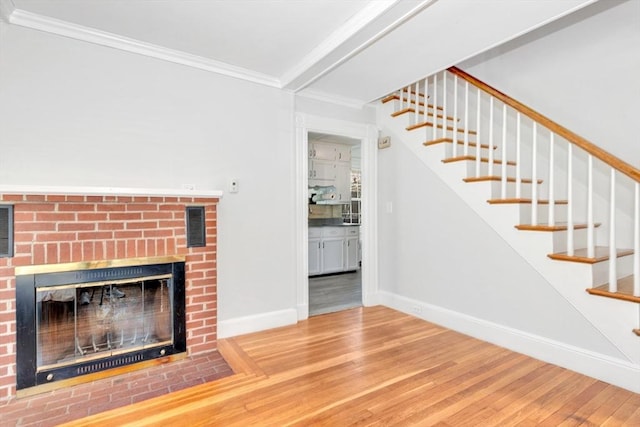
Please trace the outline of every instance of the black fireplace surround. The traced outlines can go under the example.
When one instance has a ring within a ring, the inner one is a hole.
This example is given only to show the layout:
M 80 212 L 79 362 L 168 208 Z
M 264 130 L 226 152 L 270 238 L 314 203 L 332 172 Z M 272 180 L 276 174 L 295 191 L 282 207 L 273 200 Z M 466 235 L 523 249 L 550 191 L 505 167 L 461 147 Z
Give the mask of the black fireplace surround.
M 19 390 L 180 353 L 186 352 L 185 291 L 185 262 L 168 262 L 156 264 L 94 268 L 71 271 L 34 273 L 16 276 L 17 389 Z

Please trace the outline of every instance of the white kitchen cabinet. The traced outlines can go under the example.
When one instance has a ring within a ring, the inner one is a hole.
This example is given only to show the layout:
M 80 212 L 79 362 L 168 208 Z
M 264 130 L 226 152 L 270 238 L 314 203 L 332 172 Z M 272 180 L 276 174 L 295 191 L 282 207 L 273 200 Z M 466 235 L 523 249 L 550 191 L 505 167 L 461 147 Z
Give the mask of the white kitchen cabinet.
M 333 161 L 337 159 L 337 144 L 317 142 L 309 142 L 309 158 L 311 159 L 328 160 Z
M 338 144 L 336 146 L 336 159 L 337 161 L 346 162 L 351 162 L 351 146 Z
M 336 166 L 335 162 L 324 160 L 309 160 L 309 185 L 313 187 L 312 182 L 318 182 L 321 184 L 314 184 L 317 185 L 335 185 L 336 177 Z
M 351 199 L 351 185 L 350 181 L 351 171 L 351 147 L 346 145 L 321 142 L 309 142 L 308 179 L 308 183 L 309 187 L 335 187 L 335 199 L 328 203 L 349 203 Z
M 345 241 L 346 246 L 345 251 L 345 271 L 350 271 L 355 270 L 359 268 L 359 231 L 357 227 L 348 227 L 347 230 Z
M 350 183 L 351 167 L 349 163 L 336 163 L 336 177 L 335 181 L 336 193 L 336 200 L 340 203 L 350 203 L 351 199 L 351 187 Z
M 359 227 L 329 226 L 327 227 L 309 227 L 309 275 L 328 274 L 355 270 L 359 268 Z
M 308 265 L 309 275 L 314 275 L 321 274 L 321 238 L 312 238 L 310 237 L 308 241 L 308 248 L 309 260 Z
M 344 237 L 337 237 L 333 238 L 322 238 L 322 274 L 334 273 L 344 271 L 344 260 L 345 256 L 344 247 Z

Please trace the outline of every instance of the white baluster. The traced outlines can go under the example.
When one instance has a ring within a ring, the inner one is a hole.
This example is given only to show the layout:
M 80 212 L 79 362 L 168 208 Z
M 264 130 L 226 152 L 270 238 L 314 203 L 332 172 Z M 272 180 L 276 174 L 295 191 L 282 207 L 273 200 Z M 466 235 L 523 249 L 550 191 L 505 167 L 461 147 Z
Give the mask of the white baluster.
M 503 103 L 502 126 L 502 137 L 503 159 L 502 167 L 501 184 L 501 199 L 506 199 L 507 183 L 507 160 L 508 156 L 507 141 L 507 105 Z
M 453 157 L 456 157 L 457 153 L 458 138 L 457 134 L 458 130 L 458 76 L 454 74 L 454 89 L 453 98 L 454 102 L 453 109 L 453 133 L 452 137 L 453 153 Z
M 437 74 L 434 74 L 434 82 L 433 87 L 434 91 L 433 112 L 433 121 L 432 136 L 432 140 L 436 140 L 437 138 L 437 104 L 438 97 L 437 86 Z
M 419 83 L 418 80 L 415 84 L 415 109 L 414 116 L 416 125 L 418 122 L 419 124 L 419 113 L 420 115 L 419 106 L 420 102 L 419 97 Z
M 635 197 L 634 229 L 634 256 L 633 269 L 634 273 L 633 288 L 633 296 L 640 296 L 640 183 L 636 182 L 635 185 Z
M 489 116 L 489 139 L 488 143 L 491 148 L 494 144 L 494 137 L 493 133 L 494 125 L 494 97 L 490 95 Z M 490 149 L 488 156 L 488 176 L 493 176 L 493 168 L 494 158 L 493 151 L 495 150 Z
M 531 208 L 531 222 L 534 226 L 538 224 L 537 217 L 538 196 L 537 193 L 537 122 L 533 121 L 533 125 L 532 148 L 532 167 Z
M 446 71 L 443 71 L 443 108 L 442 113 L 443 117 L 442 126 L 442 132 L 441 136 L 443 139 L 446 138 L 448 124 L 447 115 L 447 100 L 448 96 L 447 91 L 447 76 Z
M 481 90 L 482 89 L 478 88 L 477 93 L 477 106 L 476 129 L 476 162 L 475 167 L 476 165 L 475 171 L 476 177 L 480 177 L 480 168 L 481 140 L 480 136 L 481 128 Z M 489 150 L 493 149 L 490 146 Z
M 424 82 L 424 123 L 428 122 L 428 77 L 425 77 Z M 424 128 L 428 130 L 428 127 Z
M 464 110 L 465 108 L 464 115 L 464 155 L 467 157 L 469 149 L 469 91 L 469 83 L 467 80 L 465 83 L 465 105 Z
M 521 197 L 521 136 L 521 113 L 517 111 L 516 118 L 516 184 L 515 197 L 520 200 Z
M 573 157 L 572 159 L 573 144 L 568 143 L 567 152 L 567 225 L 567 255 L 572 256 L 574 255 L 574 237 L 573 233 L 574 231 L 573 212 L 572 179 Z
M 594 234 L 595 228 L 593 216 L 593 156 L 588 153 L 587 162 L 587 258 L 595 258 L 595 251 Z
M 554 133 L 550 131 L 549 148 L 549 165 L 548 200 L 548 222 L 550 226 L 555 225 L 555 212 L 554 175 Z
M 401 111 L 403 108 L 404 103 L 403 100 L 403 94 L 404 88 L 401 88 L 399 91 L 399 109 L 396 111 Z
M 610 179 L 610 219 L 609 242 L 609 292 L 617 292 L 617 270 L 616 265 L 617 261 L 616 240 L 615 232 L 616 234 L 616 197 L 615 192 L 616 188 L 615 177 L 616 168 L 611 168 Z

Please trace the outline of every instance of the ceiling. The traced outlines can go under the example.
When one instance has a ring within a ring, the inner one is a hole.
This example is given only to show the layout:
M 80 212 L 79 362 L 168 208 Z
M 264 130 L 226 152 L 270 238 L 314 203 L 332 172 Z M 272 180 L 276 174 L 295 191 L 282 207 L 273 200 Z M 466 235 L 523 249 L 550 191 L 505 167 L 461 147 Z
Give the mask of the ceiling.
M 125 50 L 300 93 L 309 96 L 327 98 L 358 105 L 377 99 L 401 86 L 460 62 L 590 4 L 595 0 L 343 0 L 13 0 L 0 0 L 0 16 L 9 23 Z

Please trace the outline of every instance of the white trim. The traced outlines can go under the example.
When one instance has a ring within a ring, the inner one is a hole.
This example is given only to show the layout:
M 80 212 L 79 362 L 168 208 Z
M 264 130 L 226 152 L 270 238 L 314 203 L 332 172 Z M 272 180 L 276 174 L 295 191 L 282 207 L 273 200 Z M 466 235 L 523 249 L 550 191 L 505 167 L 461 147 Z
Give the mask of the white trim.
M 329 65 L 321 67 L 323 68 L 306 79 L 304 83 L 296 84 L 293 90 L 297 92 L 309 86 L 316 81 L 355 56 L 401 25 L 438 0 L 422 0 L 407 12 L 403 14 L 400 18 L 396 19 L 381 30 L 375 32 L 375 34 L 362 43 L 355 47 L 350 49 L 336 60 L 333 60 Z M 298 78 L 304 76 L 301 73 Z M 295 80 L 291 80 L 288 84 L 290 84 Z
M 343 97 L 317 90 L 313 89 L 306 88 L 299 92 L 295 92 L 296 96 L 317 100 L 334 104 L 356 109 L 361 109 L 367 102 L 353 98 Z
M 280 80 L 271 76 L 211 59 L 167 48 L 107 32 L 83 26 L 22 10 L 16 8 L 8 19 L 10 23 L 21 26 L 104 46 L 110 47 L 167 61 L 261 84 L 272 87 L 281 88 Z
M 249 333 L 261 331 L 278 327 L 294 324 L 297 322 L 297 312 L 293 308 L 241 317 L 220 321 L 218 323 L 218 330 L 217 334 L 218 338 L 226 338 Z
M 152 188 L 104 187 L 87 187 L 65 186 L 6 185 L 0 185 L 0 194 L 18 194 L 41 195 L 112 195 L 135 196 L 163 196 L 186 197 L 212 197 L 219 198 L 223 196 L 223 191 L 217 190 L 193 189 L 195 190 L 179 189 Z
M 378 0 L 369 3 L 361 10 L 349 19 L 303 58 L 302 60 L 288 70 L 282 75 L 281 80 L 284 87 L 306 72 L 312 67 L 347 41 L 398 2 L 400 0 Z
M 362 212 L 362 224 L 360 232 L 362 243 L 362 289 L 363 303 L 368 306 L 376 303 L 374 296 L 378 291 L 377 248 L 377 148 L 377 129 L 374 125 L 347 121 L 300 113 L 296 113 L 295 119 L 296 131 L 296 162 L 295 169 L 297 174 L 295 199 L 296 211 L 295 251 L 297 255 L 296 264 L 296 294 L 298 321 L 308 318 L 308 194 L 308 132 L 312 131 L 360 139 L 362 147 L 363 201 Z
M 0 0 L 0 20 L 4 21 L 8 23 L 9 23 L 12 15 L 15 10 L 15 5 L 13 1 L 14 0 Z
M 606 382 L 640 394 L 640 366 L 626 361 L 601 354 L 495 323 L 413 299 L 383 291 L 379 293 L 380 304 L 442 326 L 541 360 Z

